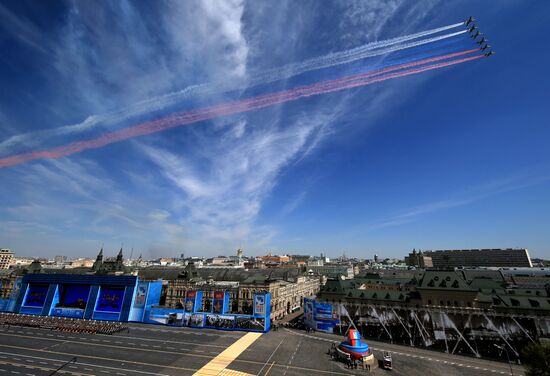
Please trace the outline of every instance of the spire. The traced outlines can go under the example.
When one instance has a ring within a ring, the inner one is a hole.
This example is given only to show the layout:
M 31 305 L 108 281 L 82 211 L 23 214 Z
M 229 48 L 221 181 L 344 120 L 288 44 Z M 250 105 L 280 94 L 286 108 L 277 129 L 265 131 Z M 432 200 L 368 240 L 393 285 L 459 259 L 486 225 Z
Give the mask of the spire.
M 117 256 L 117 261 L 122 261 L 123 256 L 123 252 L 122 247 L 121 247 L 119 252 Z
M 97 272 L 100 269 L 103 262 L 103 246 L 100 250 L 92 267 L 92 271 L 93 270 Z

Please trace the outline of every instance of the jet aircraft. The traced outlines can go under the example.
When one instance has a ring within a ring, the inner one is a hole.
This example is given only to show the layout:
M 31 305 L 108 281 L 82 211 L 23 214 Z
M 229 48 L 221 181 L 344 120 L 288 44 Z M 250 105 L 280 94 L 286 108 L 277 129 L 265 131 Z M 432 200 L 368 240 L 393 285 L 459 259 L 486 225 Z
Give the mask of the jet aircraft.
M 477 41 L 477 42 L 480 46 L 484 43 L 489 41 L 486 39 L 484 38 L 486 37 L 482 37 L 481 40 Z
M 476 20 L 472 17 L 474 16 L 470 16 L 468 20 L 465 21 L 465 25 L 468 26 L 469 24 L 474 22 Z
M 490 45 L 486 44 L 485 45 L 480 47 L 480 50 L 483 51 L 484 51 L 488 48 L 490 48 Z
M 478 29 L 475 34 L 471 35 L 471 38 L 475 39 L 474 40 L 480 35 L 481 35 L 480 31 Z
M 491 50 L 492 51 L 490 51 L 484 55 L 486 56 L 487 57 L 488 57 L 494 54 L 495 54 L 495 52 Z

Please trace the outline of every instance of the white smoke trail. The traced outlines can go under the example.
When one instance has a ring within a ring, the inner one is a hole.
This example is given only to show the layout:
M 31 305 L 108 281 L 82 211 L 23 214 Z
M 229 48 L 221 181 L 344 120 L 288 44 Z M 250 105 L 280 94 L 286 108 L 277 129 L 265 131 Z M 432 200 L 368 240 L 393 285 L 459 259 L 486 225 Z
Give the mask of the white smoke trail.
M 116 111 L 90 116 L 80 123 L 69 125 L 47 130 L 35 131 L 13 135 L 0 143 L 0 154 L 9 152 L 18 145 L 34 146 L 53 136 L 60 136 L 83 132 L 99 126 L 105 126 L 112 124 L 154 111 L 161 110 L 190 97 L 218 93 L 246 88 L 290 78 L 311 71 L 348 63 L 370 57 L 378 56 L 401 50 L 415 47 L 453 37 L 467 32 L 466 30 L 438 36 L 403 44 L 401 43 L 436 34 L 462 26 L 462 22 L 417 33 L 381 41 L 369 43 L 352 49 L 333 53 L 265 71 L 252 76 L 245 82 L 217 82 L 192 85 L 178 91 L 140 101 Z
M 297 64 L 289 65 L 255 77 L 256 82 L 252 81 L 249 85 L 253 86 L 276 81 L 298 75 L 310 71 L 336 66 L 371 57 L 378 56 L 431 43 L 450 38 L 467 33 L 467 29 L 459 32 L 452 33 L 405 44 L 400 44 L 390 47 L 372 50 L 365 49 L 358 52 L 348 53 L 349 51 L 344 51 L 339 54 L 334 54 L 329 57 L 324 56 L 320 58 L 308 60 Z

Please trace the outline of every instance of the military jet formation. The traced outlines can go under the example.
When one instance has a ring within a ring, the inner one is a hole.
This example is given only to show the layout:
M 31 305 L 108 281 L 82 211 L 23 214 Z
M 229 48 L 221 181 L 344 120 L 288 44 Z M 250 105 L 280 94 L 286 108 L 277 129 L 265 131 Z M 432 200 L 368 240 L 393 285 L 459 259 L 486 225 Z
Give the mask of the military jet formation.
M 475 24 L 475 20 L 471 15 L 464 23 L 469 33 L 471 38 L 480 46 L 479 49 L 484 52 L 485 57 L 489 57 L 495 53 L 491 48 L 491 47 L 488 43 L 488 41 L 479 30 Z M 481 36 L 481 39 L 479 40 L 476 39 Z M 489 50 L 485 52 L 488 48 Z

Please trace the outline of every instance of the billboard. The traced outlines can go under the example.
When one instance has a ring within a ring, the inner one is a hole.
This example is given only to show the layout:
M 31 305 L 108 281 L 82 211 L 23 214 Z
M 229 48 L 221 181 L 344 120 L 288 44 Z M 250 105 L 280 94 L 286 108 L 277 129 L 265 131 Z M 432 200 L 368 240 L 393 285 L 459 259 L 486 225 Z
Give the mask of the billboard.
M 240 330 L 259 331 L 264 332 L 269 331 L 270 325 L 270 293 L 264 293 L 254 294 L 253 299 L 254 309 L 254 315 L 236 314 L 228 313 L 230 297 L 230 293 L 226 291 L 215 291 L 211 300 L 205 299 L 211 306 L 210 311 L 202 312 L 202 303 L 203 291 L 193 290 L 186 291 L 183 301 L 183 307 L 177 306 L 180 308 L 151 307 L 148 302 L 150 298 L 152 289 L 150 284 L 148 288 L 145 307 L 141 310 L 134 310 L 134 315 L 131 316 L 131 321 L 135 321 L 156 324 L 183 326 L 202 328 L 204 327 L 225 330 Z
M 333 311 L 332 305 L 328 303 L 322 303 L 318 302 L 314 299 L 308 298 L 304 298 L 304 324 L 308 327 L 313 329 L 332 333 L 333 329 L 339 322 L 337 315 Z
M 29 285 L 23 306 L 30 307 L 36 307 L 40 308 L 44 306 L 49 286 L 50 285 L 38 284 Z
M 68 285 L 60 285 L 60 298 L 58 303 L 55 308 L 73 308 L 85 310 L 87 304 L 91 286 L 89 285 Z
M 125 291 L 125 287 L 117 287 L 101 286 L 96 306 L 96 311 L 109 312 L 119 313 L 122 308 L 122 304 Z

